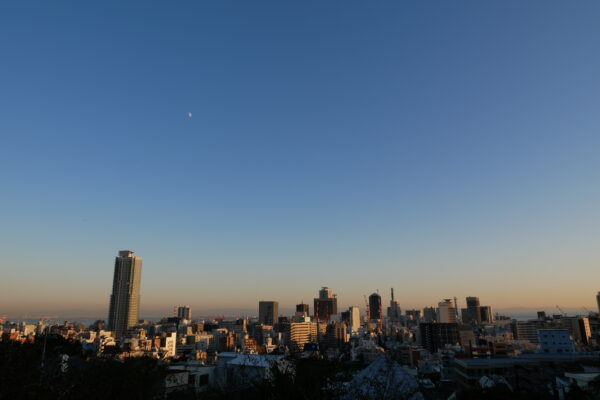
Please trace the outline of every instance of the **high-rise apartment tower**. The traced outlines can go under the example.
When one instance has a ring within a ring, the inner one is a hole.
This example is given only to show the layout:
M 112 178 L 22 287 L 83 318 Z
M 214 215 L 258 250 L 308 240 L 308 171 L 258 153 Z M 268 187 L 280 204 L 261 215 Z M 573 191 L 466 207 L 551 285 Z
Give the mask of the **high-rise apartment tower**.
M 133 256 L 134 252 L 129 250 L 121 250 L 116 258 L 115 263 L 112 293 L 110 300 L 108 323 L 108 329 L 114 332 L 116 337 L 120 337 L 124 335 L 130 327 L 136 324 L 139 318 L 140 290 L 142 263 L 142 258 Z

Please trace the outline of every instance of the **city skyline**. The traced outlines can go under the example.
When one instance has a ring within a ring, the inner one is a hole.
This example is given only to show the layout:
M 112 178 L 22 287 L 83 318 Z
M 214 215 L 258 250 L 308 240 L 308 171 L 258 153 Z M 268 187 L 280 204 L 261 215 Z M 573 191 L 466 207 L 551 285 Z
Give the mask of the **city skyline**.
M 11 1 L 0 5 L 0 389 L 1 399 L 284 399 L 374 400 L 379 399 L 600 399 L 600 2 L 596 0 L 460 0 L 450 1 L 278 0 L 78 1 Z
M 398 316 L 403 315 L 400 310 L 411 311 L 431 307 L 442 310 L 441 322 L 455 322 L 460 319 L 481 321 L 480 309 L 493 310 L 495 312 L 486 311 L 487 319 L 495 314 L 506 315 L 519 318 L 528 318 L 535 312 L 543 311 L 549 314 L 563 314 L 565 310 L 576 315 L 588 312 L 595 307 L 562 307 L 557 304 L 553 306 L 525 306 L 509 308 L 498 308 L 487 306 L 480 306 L 479 297 L 470 295 L 461 298 L 465 300 L 458 302 L 457 296 L 440 300 L 436 308 L 435 304 L 415 305 L 409 302 L 403 305 L 394 294 L 394 287 L 391 288 L 390 305 L 401 309 L 393 312 L 388 306 L 384 311 L 383 298 L 378 289 L 368 296 L 362 295 L 366 303 L 337 304 L 338 296 L 333 287 L 321 286 L 315 298 L 311 316 L 325 323 L 330 320 L 330 315 L 339 316 L 347 308 L 358 308 L 365 317 L 370 314 L 370 321 L 381 321 L 381 318 L 389 318 L 391 312 Z M 119 250 L 114 265 L 112 289 L 109 305 L 107 322 L 109 327 L 120 335 L 140 318 L 141 301 L 140 303 L 142 258 L 134 255 L 133 250 Z M 266 300 L 260 297 L 258 311 L 254 308 L 217 308 L 212 310 L 200 307 L 193 307 L 201 312 L 199 317 L 217 316 L 219 313 L 226 317 L 257 316 L 259 320 L 268 325 L 272 325 L 278 316 L 291 315 L 298 311 L 300 305 L 310 307 L 303 299 L 292 307 L 286 305 L 280 309 L 278 300 Z M 95 318 L 103 313 L 96 310 L 78 311 L 79 313 L 64 309 L 56 316 L 86 318 Z M 167 316 L 169 305 L 163 304 L 158 309 L 142 314 L 141 318 L 146 317 L 154 318 Z M 176 315 L 190 315 L 191 303 L 184 306 L 174 305 L 172 309 Z M 48 310 L 28 316 L 51 318 Z M 600 312 L 600 290 L 594 298 Z M 219 304 L 223 303 L 222 298 L 212 299 Z M 317 306 L 317 302 L 323 302 Z
M 600 156 L 600 118 L 597 111 L 600 102 L 599 3 L 586 1 L 568 4 L 557 1 L 424 3 L 335 1 L 288 4 L 272 1 L 218 3 L 185 1 L 174 4 L 108 1 L 96 4 L 60 3 L 31 5 L 15 2 L 2 6 L 0 29 L 3 46 L 0 107 L 0 178 L 3 193 L 0 214 L 0 315 L 37 315 L 67 313 L 106 316 L 110 264 L 116 250 L 130 247 L 145 258 L 140 317 L 168 314 L 174 305 L 189 304 L 196 313 L 253 309 L 260 299 L 276 300 L 284 311 L 303 300 L 312 307 L 317 288 L 327 285 L 339 295 L 338 310 L 354 305 L 364 309 L 364 297 L 379 289 L 387 308 L 391 286 L 402 309 L 435 306 L 444 298 L 477 296 L 495 311 L 519 307 L 575 310 L 594 309 L 600 278 Z

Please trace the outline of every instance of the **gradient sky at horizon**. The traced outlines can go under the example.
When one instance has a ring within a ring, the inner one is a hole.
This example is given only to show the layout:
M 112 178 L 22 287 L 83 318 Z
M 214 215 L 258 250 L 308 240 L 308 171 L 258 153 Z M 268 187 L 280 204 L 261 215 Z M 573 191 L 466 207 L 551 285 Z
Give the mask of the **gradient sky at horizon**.
M 38 314 L 70 309 L 106 313 L 114 260 L 119 249 L 132 249 L 145 260 L 142 278 L 142 312 L 168 313 L 176 304 L 191 304 L 195 310 L 254 309 L 259 299 L 278 300 L 284 308 L 303 300 L 310 303 L 321 285 L 333 287 L 342 306 L 363 304 L 362 296 L 379 289 L 386 304 L 391 286 L 404 308 L 433 305 L 443 298 L 474 295 L 495 308 L 530 306 L 594 307 L 600 279 L 600 23 L 600 3 L 593 1 L 409 1 L 371 2 L 345 1 L 202 1 L 6 2 L 0 5 L 0 255 L 0 314 Z

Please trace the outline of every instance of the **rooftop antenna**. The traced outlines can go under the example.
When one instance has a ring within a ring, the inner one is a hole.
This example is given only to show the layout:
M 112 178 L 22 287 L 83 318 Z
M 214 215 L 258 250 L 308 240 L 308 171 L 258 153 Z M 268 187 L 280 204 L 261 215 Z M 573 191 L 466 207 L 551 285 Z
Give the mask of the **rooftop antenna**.
M 391 299 L 393 303 L 394 300 L 394 290 L 395 289 L 391 288 Z

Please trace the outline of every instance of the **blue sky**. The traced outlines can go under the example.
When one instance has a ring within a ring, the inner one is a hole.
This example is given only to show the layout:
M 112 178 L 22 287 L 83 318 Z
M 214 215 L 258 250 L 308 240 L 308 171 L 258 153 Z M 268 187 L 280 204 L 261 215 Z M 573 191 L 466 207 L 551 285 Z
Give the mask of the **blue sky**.
M 522 1 L 394 2 L 335 1 L 15 2 L 0 5 L 0 206 L 0 305 L 0 313 L 50 313 L 65 309 L 105 314 L 112 277 L 113 259 L 119 249 L 132 249 L 144 259 L 142 313 L 166 313 L 176 304 L 191 304 L 197 310 L 254 309 L 259 299 L 279 300 L 283 308 L 314 297 L 322 284 L 335 288 L 342 305 L 362 304 L 362 295 L 395 287 L 402 306 L 417 307 L 434 304 L 445 297 L 475 295 L 496 308 L 561 304 L 572 308 L 593 304 L 598 280 L 600 225 L 600 103 L 599 4 L 595 2 Z

